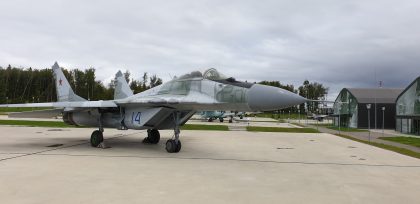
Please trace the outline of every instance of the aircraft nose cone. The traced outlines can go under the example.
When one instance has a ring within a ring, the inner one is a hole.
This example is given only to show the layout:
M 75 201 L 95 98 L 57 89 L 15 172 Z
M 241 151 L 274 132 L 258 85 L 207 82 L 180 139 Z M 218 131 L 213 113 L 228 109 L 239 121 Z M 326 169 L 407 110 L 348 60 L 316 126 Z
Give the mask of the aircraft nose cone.
M 254 84 L 248 92 L 248 104 L 250 108 L 254 111 L 266 111 L 277 110 L 301 104 L 307 101 L 306 99 L 298 95 L 287 90 L 275 87 L 257 84 Z

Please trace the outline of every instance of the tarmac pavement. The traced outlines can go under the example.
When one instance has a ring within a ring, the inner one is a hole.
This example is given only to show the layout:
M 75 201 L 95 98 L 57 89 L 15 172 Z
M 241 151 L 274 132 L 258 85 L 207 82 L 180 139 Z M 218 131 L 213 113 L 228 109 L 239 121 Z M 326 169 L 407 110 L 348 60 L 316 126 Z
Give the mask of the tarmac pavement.
M 121 131 L 106 129 L 104 135 L 109 149 L 92 148 L 88 142 L 90 134 L 94 129 L 82 128 L 51 128 L 0 126 L 0 203 L 206 203 L 393 203 L 419 203 L 418 191 L 420 187 L 420 160 L 371 146 L 323 133 L 260 133 L 241 131 L 181 131 L 182 149 L 180 153 L 170 154 L 165 151 L 164 144 L 172 135 L 172 131 L 161 131 L 161 140 L 158 145 L 142 144 L 142 140 L 146 135 L 145 131 Z

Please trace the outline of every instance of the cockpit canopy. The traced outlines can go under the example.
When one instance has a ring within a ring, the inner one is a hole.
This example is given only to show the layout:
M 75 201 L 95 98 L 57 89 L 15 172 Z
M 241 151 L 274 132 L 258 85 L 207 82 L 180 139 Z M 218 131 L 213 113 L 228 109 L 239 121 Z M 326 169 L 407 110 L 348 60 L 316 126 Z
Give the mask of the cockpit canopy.
M 204 80 L 205 79 L 214 80 L 222 80 L 227 78 L 227 77 L 219 72 L 214 68 L 209 68 L 211 69 L 206 70 L 203 75 Z
M 210 68 L 204 72 L 204 74 L 198 71 L 195 71 L 188 74 L 183 75 L 180 77 L 170 81 L 164 84 L 159 91 L 158 94 L 165 94 L 184 95 L 188 94 L 191 88 L 193 82 L 198 80 L 205 79 L 232 86 L 245 88 L 249 88 L 254 84 L 250 83 L 237 81 L 232 77 L 228 78 L 224 75 L 220 73 L 214 68 Z
M 198 78 L 202 78 L 210 80 L 222 80 L 227 79 L 227 77 L 219 72 L 214 68 L 209 68 L 211 69 L 206 70 L 203 75 L 200 71 L 194 71 L 188 74 L 183 75 L 176 79 L 183 79 Z

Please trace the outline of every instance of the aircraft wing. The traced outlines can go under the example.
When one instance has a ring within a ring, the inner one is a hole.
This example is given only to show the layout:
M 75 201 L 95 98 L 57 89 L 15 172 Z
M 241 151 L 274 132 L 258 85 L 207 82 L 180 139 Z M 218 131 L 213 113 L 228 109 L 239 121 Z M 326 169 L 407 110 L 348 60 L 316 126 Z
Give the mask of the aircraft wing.
M 35 103 L 15 104 L 6 104 L 0 105 L 0 107 L 42 107 L 63 108 L 108 108 L 117 107 L 116 103 L 113 101 L 74 101 L 70 102 L 60 102 L 40 103 Z
M 51 118 L 56 116 L 62 113 L 64 109 L 48 109 L 46 110 L 27 111 L 23 112 L 13 112 L 8 114 L 8 117 L 11 118 Z

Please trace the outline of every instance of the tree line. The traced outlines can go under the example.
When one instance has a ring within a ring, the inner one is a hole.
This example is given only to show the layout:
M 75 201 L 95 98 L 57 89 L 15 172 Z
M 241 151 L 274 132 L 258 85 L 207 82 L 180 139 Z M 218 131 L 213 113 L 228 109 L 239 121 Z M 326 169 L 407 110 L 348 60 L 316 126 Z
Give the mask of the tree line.
M 0 67 L 0 103 L 21 103 L 44 102 L 52 102 L 57 100 L 55 85 L 55 82 L 52 69 L 48 68 L 44 69 L 22 68 L 13 67 L 10 65 L 5 68 Z M 109 100 L 113 99 L 115 86 L 115 79 L 111 81 L 111 83 L 105 85 L 101 81 L 96 79 L 96 68 L 89 68 L 84 70 L 78 69 L 62 69 L 64 74 L 68 80 L 75 93 L 84 98 L 90 100 Z M 137 80 L 130 78 L 130 72 L 126 71 L 124 75 L 134 93 L 138 93 L 163 83 L 162 79 L 154 75 L 149 76 L 149 74 L 145 72 L 143 75 L 142 79 Z

